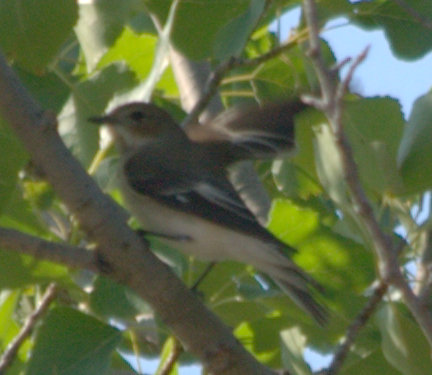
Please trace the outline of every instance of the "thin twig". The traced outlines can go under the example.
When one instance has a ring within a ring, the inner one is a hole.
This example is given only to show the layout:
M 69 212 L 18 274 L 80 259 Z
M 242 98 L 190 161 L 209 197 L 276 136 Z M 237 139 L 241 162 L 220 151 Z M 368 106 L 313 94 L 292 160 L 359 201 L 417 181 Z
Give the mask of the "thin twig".
M 171 372 L 174 366 L 177 362 L 180 356 L 184 351 L 184 350 L 181 344 L 177 338 L 173 338 L 173 347 L 168 357 L 164 362 L 163 365 L 157 373 L 157 375 L 169 375 Z
M 351 82 L 354 74 L 359 65 L 364 61 L 368 54 L 371 46 L 367 46 L 356 58 L 352 63 L 345 78 L 338 87 L 337 92 L 337 96 L 336 98 L 340 108 L 342 105 L 342 101 L 346 92 L 348 92 L 350 82 Z M 345 64 L 350 60 L 346 59 L 342 62 Z
M 400 290 L 408 307 L 415 318 L 432 347 L 432 317 L 430 313 L 420 302 L 404 278 L 397 260 L 397 253 L 389 238 L 381 229 L 377 220 L 374 215 L 372 207 L 361 184 L 357 167 L 351 146 L 344 132 L 342 118 L 342 101 L 346 92 L 355 69 L 367 55 L 367 49 L 356 59 L 344 81 L 338 86 L 336 75 L 326 67 L 320 50 L 318 20 L 314 0 L 304 0 L 304 12 L 310 32 L 310 55 L 320 82 L 323 96 L 321 109 L 325 112 L 332 126 L 338 150 L 341 157 L 344 178 L 350 192 L 354 210 L 369 234 L 374 246 L 378 261 L 379 274 L 384 283 L 391 284 Z
M 365 326 L 388 289 L 388 285 L 382 282 L 374 289 L 374 290 L 372 295 L 363 309 L 357 316 L 347 329 L 346 334 L 343 341 L 337 350 L 329 367 L 324 372 L 325 375 L 335 375 L 339 371 L 345 360 L 360 330 Z
M 303 12 L 309 29 L 309 57 L 313 60 L 317 74 L 318 79 L 320 83 L 322 94 L 322 100 L 332 108 L 334 98 L 333 95 L 336 83 L 334 79 L 335 75 L 330 73 L 326 66 L 322 57 L 322 52 L 320 46 L 320 40 L 319 36 L 320 30 L 318 20 L 317 11 L 313 0 L 304 0 Z
M 42 259 L 65 265 L 69 267 L 87 269 L 97 272 L 98 271 L 93 252 L 85 249 L 65 244 L 50 242 L 34 236 L 30 235 L 11 229 L 0 227 L 0 247 L 6 249 L 24 254 L 32 255 L 37 259 Z
M 3 355 L 0 359 L 0 374 L 4 374 L 6 369 L 10 366 L 15 358 L 18 351 L 23 343 L 30 335 L 35 325 L 41 317 L 47 310 L 52 301 L 55 299 L 57 292 L 57 286 L 53 283 L 48 286 L 45 292 L 43 297 L 39 305 L 32 313 L 28 318 L 23 326 L 21 330 L 18 334 L 11 342 L 6 349 Z
M 290 40 L 276 47 L 260 56 L 250 59 L 237 59 L 235 63 L 235 67 L 244 66 L 248 66 L 248 67 L 260 65 L 261 64 L 282 54 L 283 53 L 294 47 L 299 43 L 300 34 L 295 38 Z

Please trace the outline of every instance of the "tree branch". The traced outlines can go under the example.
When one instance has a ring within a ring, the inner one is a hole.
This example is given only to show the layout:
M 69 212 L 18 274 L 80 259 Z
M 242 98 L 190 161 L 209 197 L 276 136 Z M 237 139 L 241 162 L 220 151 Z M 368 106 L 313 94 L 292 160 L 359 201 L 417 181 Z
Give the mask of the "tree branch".
M 430 298 L 432 294 L 432 231 L 426 227 L 423 234 L 424 238 L 424 242 L 421 251 L 421 257 L 417 268 L 416 286 L 415 290 L 418 297 L 423 304 L 430 309 L 431 305 Z
M 97 272 L 98 268 L 95 259 L 94 252 L 81 248 L 59 243 L 50 242 L 37 237 L 33 236 L 11 229 L 0 227 L 0 248 L 18 252 L 25 254 L 31 255 L 38 259 L 42 259 L 62 264 L 68 267 L 85 269 Z
M 334 375 L 338 373 L 344 362 L 361 329 L 365 326 L 388 289 L 388 285 L 382 282 L 374 289 L 373 294 L 361 312 L 357 316 L 347 329 L 344 339 L 342 343 L 337 350 L 330 365 L 327 370 L 324 371 L 324 375 Z
M 104 195 L 64 145 L 56 130 L 56 121 L 53 115 L 43 111 L 21 84 L 2 56 L 0 56 L 0 111 L 3 117 L 12 127 L 30 154 L 37 167 L 41 168 L 56 192 L 77 220 L 89 239 L 98 245 L 98 255 L 106 266 L 102 271 L 114 280 L 128 286 L 145 300 L 150 303 L 160 318 L 170 327 L 186 349 L 198 357 L 209 371 L 220 374 L 271 374 L 270 370 L 258 363 L 237 341 L 226 326 L 204 306 L 200 300 L 156 257 L 147 248 L 146 244 L 127 226 L 125 213 L 108 196 Z
M 384 282 L 392 285 L 400 290 L 408 307 L 418 323 L 432 347 L 432 317 L 430 313 L 420 302 L 404 278 L 397 260 L 397 252 L 387 235 L 381 229 L 374 215 L 372 207 L 360 182 L 357 166 L 354 159 L 351 146 L 344 132 L 342 117 L 343 99 L 355 69 L 367 55 L 367 49 L 354 61 L 348 74 L 344 81 L 338 85 L 337 78 L 334 71 L 327 68 L 321 55 L 318 21 L 314 0 L 304 0 L 304 10 L 306 21 L 309 27 L 310 47 L 310 55 L 321 85 L 322 98 L 316 102 L 326 115 L 331 125 L 342 162 L 342 167 L 345 181 L 349 189 L 354 209 L 367 231 L 374 246 L 374 250 L 378 258 L 379 275 Z
M 53 283 L 48 286 L 45 292 L 39 305 L 31 314 L 26 321 L 22 327 L 19 333 L 11 342 L 8 346 L 0 359 L 0 374 L 4 374 L 7 368 L 11 365 L 17 354 L 19 349 L 25 340 L 29 337 L 32 332 L 34 327 L 43 314 L 47 311 L 51 303 L 55 298 L 57 294 L 57 286 Z

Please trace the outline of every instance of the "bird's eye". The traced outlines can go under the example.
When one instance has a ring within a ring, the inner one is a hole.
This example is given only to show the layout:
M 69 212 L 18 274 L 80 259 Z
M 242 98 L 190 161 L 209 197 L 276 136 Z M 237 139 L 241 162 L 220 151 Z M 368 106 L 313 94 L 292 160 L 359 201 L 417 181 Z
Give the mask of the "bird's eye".
M 139 121 L 145 119 L 146 117 L 145 113 L 142 111 L 135 111 L 130 113 L 130 118 L 135 121 Z

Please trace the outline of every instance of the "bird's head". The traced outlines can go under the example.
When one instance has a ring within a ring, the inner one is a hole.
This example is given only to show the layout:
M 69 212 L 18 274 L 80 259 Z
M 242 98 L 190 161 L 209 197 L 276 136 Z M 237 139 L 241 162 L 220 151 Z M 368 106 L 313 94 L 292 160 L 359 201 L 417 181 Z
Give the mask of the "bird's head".
M 139 147 L 143 145 L 169 139 L 173 140 L 178 139 L 182 139 L 186 137 L 184 133 L 170 115 L 162 109 L 150 103 L 136 102 L 123 105 L 116 108 L 104 116 L 89 118 L 89 121 L 98 124 L 104 124 L 108 125 L 110 130 L 120 147 L 129 149 Z

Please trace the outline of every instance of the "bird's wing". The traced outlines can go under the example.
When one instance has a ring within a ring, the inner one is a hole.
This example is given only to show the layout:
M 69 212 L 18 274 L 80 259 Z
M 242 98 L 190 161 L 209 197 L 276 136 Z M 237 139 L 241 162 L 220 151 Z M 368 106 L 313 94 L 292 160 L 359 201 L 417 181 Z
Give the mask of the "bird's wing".
M 273 157 L 293 149 L 295 145 L 294 134 L 294 116 L 308 107 L 300 101 L 267 104 L 262 107 L 235 107 L 225 111 L 204 125 L 191 125 L 186 128 L 186 133 L 191 140 L 198 143 L 219 142 L 229 151 L 231 162 L 244 159 L 259 159 Z M 232 145 L 230 150 L 226 144 Z
M 146 151 L 129 158 L 125 165 L 125 175 L 131 187 L 137 192 L 152 198 L 165 205 L 177 210 L 181 210 L 226 227 L 253 235 L 274 242 L 280 242 L 258 223 L 254 216 L 246 206 L 230 183 L 223 174 L 210 174 L 206 171 L 197 171 L 189 164 L 179 169 L 178 159 L 176 159 L 177 166 L 173 168 L 173 160 L 169 160 L 169 154 L 160 155 L 156 158 Z

